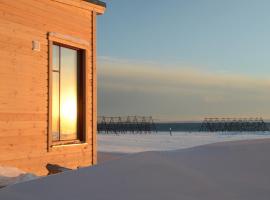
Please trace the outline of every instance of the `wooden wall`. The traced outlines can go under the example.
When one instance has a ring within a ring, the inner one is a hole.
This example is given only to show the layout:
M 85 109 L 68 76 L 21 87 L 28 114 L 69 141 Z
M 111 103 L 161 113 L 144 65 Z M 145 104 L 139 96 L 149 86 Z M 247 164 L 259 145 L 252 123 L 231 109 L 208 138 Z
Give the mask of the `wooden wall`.
M 47 163 L 58 164 L 67 167 L 75 168 L 78 166 L 87 166 L 95 163 L 96 157 L 96 148 L 95 125 L 96 115 L 95 100 L 96 96 L 95 91 L 95 39 L 94 35 L 95 27 L 95 12 L 88 9 L 83 9 L 77 6 L 61 3 L 65 0 L 0 0 L 0 165 L 13 166 L 17 167 L 28 172 L 34 172 L 40 175 L 48 173 L 45 167 Z M 49 100 L 48 95 L 48 68 L 49 64 L 48 51 L 48 32 L 54 32 L 86 40 L 90 42 L 88 60 L 89 64 L 87 70 L 88 75 L 87 86 L 88 91 L 87 94 L 87 129 L 88 133 L 87 144 L 61 146 L 55 147 L 48 151 L 48 104 Z M 41 47 L 41 51 L 32 51 L 32 40 L 40 41 Z

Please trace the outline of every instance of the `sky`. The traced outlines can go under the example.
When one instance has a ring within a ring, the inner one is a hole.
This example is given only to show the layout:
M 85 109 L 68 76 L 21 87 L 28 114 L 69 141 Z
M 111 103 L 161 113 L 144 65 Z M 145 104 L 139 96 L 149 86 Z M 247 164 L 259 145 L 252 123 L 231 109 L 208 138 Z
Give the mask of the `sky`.
M 266 0 L 170 0 L 147 1 L 143 0 L 130 1 L 124 0 L 107 0 L 107 9 L 105 14 L 98 17 L 97 41 L 98 53 L 98 114 L 107 116 L 150 115 L 161 121 L 184 121 L 201 120 L 206 117 L 262 117 L 270 120 L 270 80 L 269 76 L 270 72 L 270 1 Z

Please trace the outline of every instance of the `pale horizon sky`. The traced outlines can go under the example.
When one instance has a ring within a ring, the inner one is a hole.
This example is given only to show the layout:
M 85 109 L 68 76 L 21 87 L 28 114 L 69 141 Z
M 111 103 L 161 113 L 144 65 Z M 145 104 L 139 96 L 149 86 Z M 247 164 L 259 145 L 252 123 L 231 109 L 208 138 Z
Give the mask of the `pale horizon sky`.
M 262 0 L 253 1 L 239 0 L 208 0 L 200 1 L 192 0 L 144 1 L 108 0 L 106 13 L 98 18 L 98 115 L 151 115 L 160 120 L 187 121 L 194 120 L 201 120 L 205 117 L 262 117 L 270 120 L 270 95 L 269 91 L 270 87 L 270 36 L 270 1 Z

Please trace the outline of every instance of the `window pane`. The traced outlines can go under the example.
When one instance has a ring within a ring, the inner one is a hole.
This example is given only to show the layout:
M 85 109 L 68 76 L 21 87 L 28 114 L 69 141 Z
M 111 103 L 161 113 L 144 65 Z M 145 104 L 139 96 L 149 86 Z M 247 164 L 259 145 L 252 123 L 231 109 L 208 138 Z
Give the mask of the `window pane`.
M 61 140 L 66 140 L 77 139 L 77 52 L 78 51 L 62 47 L 61 48 L 61 64 L 60 83 L 61 87 L 60 92 L 60 119 L 61 117 L 60 124 Z
M 53 141 L 58 141 L 60 139 L 59 134 L 59 73 L 57 72 L 53 72 L 52 90 L 52 129 Z
M 59 53 L 60 47 L 56 45 L 53 45 L 53 70 L 59 71 Z

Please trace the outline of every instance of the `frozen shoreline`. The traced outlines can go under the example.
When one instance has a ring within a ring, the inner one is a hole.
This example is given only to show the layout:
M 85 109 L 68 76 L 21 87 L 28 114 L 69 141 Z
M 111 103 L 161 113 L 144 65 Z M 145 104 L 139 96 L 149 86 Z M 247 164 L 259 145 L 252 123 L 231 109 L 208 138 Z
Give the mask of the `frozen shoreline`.
M 134 153 L 146 151 L 162 151 L 182 149 L 194 147 L 207 144 L 229 141 L 249 140 L 260 139 L 265 139 L 270 138 L 270 133 L 232 133 L 228 134 L 222 133 L 198 132 L 174 132 L 172 136 L 164 132 L 165 133 L 151 134 L 124 134 L 116 135 L 98 134 L 98 150 L 101 152 L 127 153 Z

